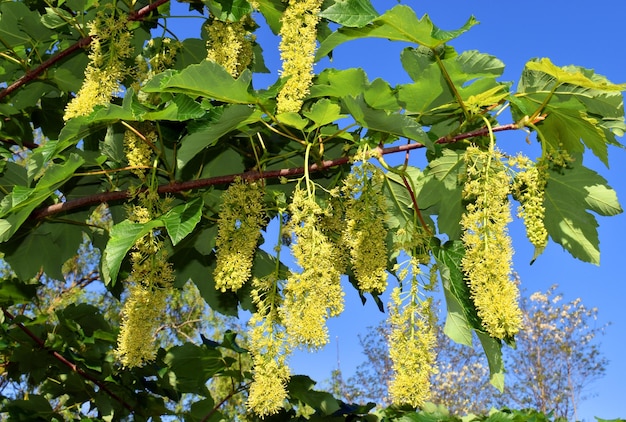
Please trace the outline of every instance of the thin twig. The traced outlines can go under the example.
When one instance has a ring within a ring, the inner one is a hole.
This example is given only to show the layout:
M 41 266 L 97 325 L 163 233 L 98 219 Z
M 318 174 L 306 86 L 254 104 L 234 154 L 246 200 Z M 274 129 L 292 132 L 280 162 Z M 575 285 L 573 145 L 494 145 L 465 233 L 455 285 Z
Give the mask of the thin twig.
M 162 194 L 169 193 L 177 193 L 205 188 L 210 186 L 230 184 L 238 177 L 248 180 L 271 179 L 301 175 L 305 173 L 305 167 L 283 169 L 267 171 L 252 171 L 203 179 L 199 179 L 182 182 L 176 182 L 159 186 L 158 193 Z M 34 210 L 30 215 L 30 219 L 40 219 L 60 213 L 88 206 L 122 200 L 129 198 L 131 193 L 127 190 L 121 191 L 107 192 L 67 201 L 51 205 Z M 341 157 L 331 160 L 327 160 L 308 166 L 308 172 L 316 172 L 346 164 L 350 161 L 350 157 Z M 450 137 L 443 137 L 434 142 L 438 144 L 454 143 L 460 140 L 486 135 L 488 131 L 486 127 L 474 131 Z M 405 145 L 384 148 L 380 151 L 384 155 L 408 151 L 426 147 L 420 143 L 414 143 Z M 494 127 L 493 132 L 517 129 L 518 125 L 514 123 L 505 125 Z
M 15 317 L 2 306 L 2 311 L 6 318 L 7 318 L 29 337 L 42 349 L 49 353 L 60 362 L 82 377 L 90 381 L 99 387 L 99 389 L 107 393 L 112 398 L 120 403 L 125 408 L 132 413 L 134 409 L 130 404 L 126 402 L 120 397 L 112 391 L 101 381 L 89 374 L 72 362 L 63 356 L 58 352 L 50 349 L 46 346 L 44 341 L 36 335 L 27 327 L 19 321 L 15 321 Z

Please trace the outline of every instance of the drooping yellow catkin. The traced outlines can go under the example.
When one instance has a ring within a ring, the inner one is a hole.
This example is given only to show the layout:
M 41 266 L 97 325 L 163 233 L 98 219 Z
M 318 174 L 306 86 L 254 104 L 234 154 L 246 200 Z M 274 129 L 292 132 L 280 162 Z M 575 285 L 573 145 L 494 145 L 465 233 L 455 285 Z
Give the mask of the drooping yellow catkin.
M 520 154 L 512 159 L 511 164 L 516 166 L 520 169 L 515 178 L 512 188 L 513 195 L 520 203 L 518 210 L 518 216 L 523 219 L 526 230 L 526 234 L 530 242 L 539 250 L 543 250 L 547 244 L 548 240 L 548 234 L 544 224 L 545 206 L 544 208 L 545 188 L 547 183 L 548 173 L 545 165 L 540 162 L 535 164 L 527 157 Z
M 290 112 L 299 112 L 302 106 L 303 100 L 308 94 L 313 76 L 314 55 L 316 48 L 317 25 L 320 21 L 318 15 L 323 0 L 290 0 L 282 18 L 282 26 L 280 31 L 281 41 L 279 47 L 281 53 L 282 67 L 282 77 L 289 77 L 279 94 L 277 98 L 277 113 Z
M 247 405 L 248 409 L 262 417 L 276 413 L 282 408 L 287 397 L 286 387 L 290 376 L 290 371 L 286 361 L 290 351 L 285 340 L 285 331 L 281 324 L 280 308 L 282 301 L 279 290 L 278 282 L 275 273 L 263 279 L 253 278 L 251 296 L 256 309 L 248 323 L 250 341 L 248 347 L 252 356 L 253 370 L 253 381 L 250 387 Z
M 127 26 L 128 22 L 126 16 L 115 9 L 108 14 L 104 12 L 99 12 L 89 26 L 90 30 L 89 34 L 94 37 L 90 45 L 89 63 L 85 71 L 85 78 L 82 86 L 74 98 L 68 104 L 63 118 L 67 120 L 73 117 L 82 116 L 90 114 L 95 106 L 108 104 L 112 96 L 120 90 L 120 82 L 128 72 L 124 63 L 133 51 L 131 44 L 131 35 Z
M 314 196 L 298 187 L 294 191 L 292 203 L 288 206 L 291 217 L 289 228 L 293 234 L 294 240 L 291 245 L 292 254 L 302 271 L 298 272 L 292 271 L 287 280 L 284 291 L 283 319 L 289 344 L 294 347 L 303 346 L 313 349 L 319 348 L 328 343 L 328 330 L 325 321 L 330 317 L 337 316 L 343 311 L 344 303 L 343 299 L 344 295 L 340 283 L 342 256 L 340 251 L 324 233 L 320 225 L 320 221 L 325 211 L 317 203 Z
M 386 270 L 387 264 L 387 248 L 386 243 L 387 231 L 384 225 L 384 217 L 386 213 L 386 202 L 382 190 L 384 176 L 381 170 L 369 162 L 365 161 L 354 167 L 352 173 L 344 179 L 343 192 L 346 198 L 345 227 L 342 234 L 343 243 L 349 248 L 350 258 L 359 289 L 364 292 L 382 293 L 386 290 L 388 274 Z
M 236 291 L 250 278 L 253 261 L 262 225 L 265 217 L 263 199 L 263 192 L 259 184 L 255 182 L 248 182 L 238 179 L 223 193 L 218 224 L 218 235 L 216 241 L 216 267 L 214 271 L 214 276 L 216 289 L 223 291 L 229 290 Z
M 392 362 L 393 376 L 388 386 L 389 395 L 392 402 L 397 405 L 409 405 L 413 407 L 419 407 L 429 399 L 431 389 L 430 378 L 436 371 L 436 337 L 431 316 L 431 300 L 420 301 L 418 297 L 417 283 L 414 279 L 404 301 L 401 288 L 397 287 L 393 289 L 389 306 L 389 318 L 390 330 L 388 340 L 389 355 Z
M 129 278 L 128 296 L 123 306 L 122 313 L 122 322 L 118 339 L 116 355 L 122 364 L 127 367 L 135 367 L 140 366 L 154 359 L 157 349 L 155 342 L 155 335 L 166 307 L 166 301 L 171 292 L 172 284 L 174 280 L 174 272 L 171 264 L 167 262 L 167 254 L 162 241 L 154 232 L 150 232 L 137 241 L 130 255 L 132 268 Z M 150 220 L 150 211 L 143 207 L 134 207 L 131 218 L 139 222 L 145 222 Z
M 221 65 L 235 78 L 252 63 L 253 58 L 252 37 L 251 33 L 245 29 L 246 22 L 252 19 L 248 16 L 237 22 L 226 22 L 215 19 L 210 19 L 206 26 L 209 37 L 207 45 L 207 59 L 215 62 Z
M 513 252 L 507 226 L 511 219 L 508 200 L 509 186 L 509 178 L 506 173 L 499 153 L 484 151 L 472 146 L 467 149 L 465 156 L 467 175 L 462 196 L 468 203 L 461 221 L 463 232 L 462 238 L 465 248 L 462 264 L 476 309 L 485 329 L 492 337 L 502 339 L 510 337 L 518 332 L 522 323 L 522 315 L 518 305 L 519 291 L 511 277 Z

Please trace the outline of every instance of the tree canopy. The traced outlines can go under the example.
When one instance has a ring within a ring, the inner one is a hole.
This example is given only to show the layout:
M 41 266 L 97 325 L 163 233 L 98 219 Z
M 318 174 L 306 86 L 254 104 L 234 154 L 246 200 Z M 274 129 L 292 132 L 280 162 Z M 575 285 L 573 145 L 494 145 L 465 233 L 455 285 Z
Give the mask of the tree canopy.
M 0 252 L 8 267 L 1 281 L 3 377 L 28 384 L 31 391 L 6 394 L 2 410 L 13 418 L 78 419 L 86 416 L 108 420 L 132 417 L 137 420 L 174 415 L 190 420 L 219 420 L 222 401 L 206 387 L 209 380 L 226 375 L 233 380 L 228 397 L 246 389 L 249 415 L 279 419 L 331 415 L 340 418 L 368 413 L 370 407 L 351 406 L 315 389 L 310 378 L 290 373 L 289 356 L 294 349 L 316 350 L 328 342 L 327 320 L 343 312 L 342 276 L 346 276 L 364 300 L 373 300 L 389 314 L 392 373 L 388 391 L 394 405 L 412 412 L 428 400 L 436 340 L 430 291 L 440 280 L 447 304 L 446 334 L 456 342 L 469 345 L 475 332 L 488 358 L 491 382 L 500 389 L 504 382 L 502 344 L 513 344 L 522 326 L 518 287 L 512 274 L 511 207 L 516 207 L 538 259 L 549 241 L 559 243 L 576 259 L 598 265 L 600 256 L 596 217 L 622 213 L 615 192 L 599 174 L 584 165 L 584 156 L 592 154 L 605 164 L 625 129 L 622 86 L 580 66 L 558 66 L 546 57 L 528 61 L 515 86 L 500 80 L 505 64 L 496 57 L 475 50 L 457 51 L 448 44 L 478 23 L 472 16 L 462 27 L 446 31 L 402 3 L 380 13 L 366 0 L 190 0 L 188 15 L 206 19 L 198 36 L 182 39 L 170 30 L 170 1 L 68 1 L 0 2 L 0 77 L 7 82 L 0 92 Z M 227 316 L 249 311 L 248 343 L 243 350 L 232 331 L 216 342 L 200 333 L 167 348 L 160 347 L 154 336 L 183 290 L 196 289 L 209 307 Z M 313 70 L 313 64 L 342 44 L 372 37 L 407 43 L 399 59 L 411 82 L 393 85 L 382 79 L 370 80 L 362 68 Z M 78 251 L 92 250 L 103 291 L 123 302 L 119 323 L 92 301 L 42 309 L 48 281 L 66 281 Z M 254 74 L 265 72 L 262 40 L 254 34 L 263 25 L 280 38 L 281 75 L 269 86 L 254 86 Z M 498 149 L 497 136 L 503 131 L 519 132 L 519 155 L 510 155 Z M 530 158 L 522 154 L 529 134 L 541 147 L 541 157 Z M 241 352 L 251 357 L 250 372 L 236 362 Z M 389 166 L 385 159 L 394 153 L 404 157 L 404 164 Z M 290 252 L 296 264 L 291 269 L 282 262 Z M 384 291 L 392 292 L 389 305 L 379 299 Z

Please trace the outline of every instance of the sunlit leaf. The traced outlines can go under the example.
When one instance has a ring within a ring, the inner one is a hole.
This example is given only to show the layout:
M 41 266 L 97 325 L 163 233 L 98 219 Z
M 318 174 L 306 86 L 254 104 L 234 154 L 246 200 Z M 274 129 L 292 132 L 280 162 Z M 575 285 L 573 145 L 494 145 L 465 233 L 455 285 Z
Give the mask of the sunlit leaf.
M 321 44 L 316 55 L 316 59 L 320 59 L 328 54 L 337 46 L 348 41 L 367 37 L 382 38 L 397 41 L 405 41 L 433 49 L 457 37 L 478 23 L 474 17 L 470 17 L 460 29 L 451 31 L 445 31 L 435 26 L 426 14 L 420 20 L 411 8 L 405 5 L 397 5 L 362 28 L 341 28 L 325 39 Z

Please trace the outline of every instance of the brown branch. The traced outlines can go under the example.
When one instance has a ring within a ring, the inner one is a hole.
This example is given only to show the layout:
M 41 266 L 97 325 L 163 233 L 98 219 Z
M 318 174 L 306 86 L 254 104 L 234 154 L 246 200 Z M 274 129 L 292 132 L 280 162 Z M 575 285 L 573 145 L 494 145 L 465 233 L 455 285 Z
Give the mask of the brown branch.
M 74 44 L 65 49 L 58 52 L 32 70 L 27 71 L 24 75 L 0 92 L 0 100 L 27 83 L 33 80 L 51 66 L 67 57 L 76 51 L 89 45 L 94 37 L 88 36 L 79 40 Z M 127 19 L 131 21 L 137 21 L 142 19 L 151 12 L 163 4 L 167 3 L 170 0 L 157 0 L 156 2 L 142 8 L 138 11 L 131 14 Z
M 271 179 L 301 175 L 305 173 L 305 167 L 299 167 L 268 171 L 252 171 L 203 179 L 199 179 L 182 182 L 176 182 L 161 186 L 157 189 L 159 194 L 176 193 L 204 188 L 216 185 L 230 184 L 238 177 L 248 180 Z M 30 219 L 41 219 L 56 214 L 88 206 L 128 199 L 131 193 L 127 190 L 102 193 L 51 205 L 34 210 L 30 215 Z M 331 160 L 327 160 L 313 164 L 308 168 L 308 172 L 316 172 L 346 164 L 350 161 L 350 157 L 341 157 Z M 474 131 L 450 137 L 443 137 L 434 142 L 438 144 L 454 143 L 460 140 L 486 135 L 490 132 L 486 127 Z M 384 155 L 408 151 L 425 147 L 426 145 L 419 143 L 383 148 L 380 152 Z M 492 128 L 492 132 L 497 132 L 517 129 L 518 125 L 513 123 Z
M 19 146 L 24 147 L 31 150 L 39 147 L 39 144 L 28 142 L 22 142 L 21 144 L 14 140 L 8 139 L 0 139 L 0 142 L 6 144 L 14 146 Z
M 58 352 L 50 349 L 46 347 L 45 342 L 31 331 L 30 329 L 20 322 L 16 321 L 13 315 L 2 306 L 2 311 L 6 318 L 7 318 L 29 337 L 42 349 L 49 353 L 60 362 L 82 377 L 90 381 L 99 387 L 102 391 L 106 392 L 109 396 L 120 403 L 125 408 L 132 413 L 134 412 L 134 408 L 111 390 L 101 381 L 89 374 L 72 362 L 63 356 Z

